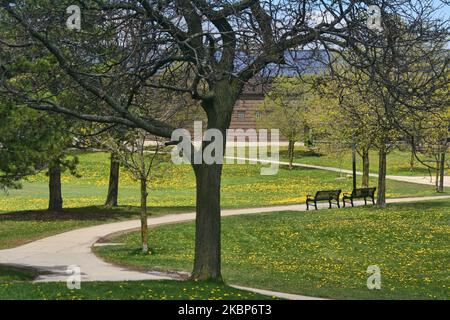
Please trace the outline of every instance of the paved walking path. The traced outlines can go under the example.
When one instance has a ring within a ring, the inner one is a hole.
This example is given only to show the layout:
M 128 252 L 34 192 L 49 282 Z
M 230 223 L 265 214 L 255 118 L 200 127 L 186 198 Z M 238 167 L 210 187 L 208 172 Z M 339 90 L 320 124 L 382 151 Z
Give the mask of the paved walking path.
M 41 275 L 38 281 L 66 281 L 67 277 L 66 271 L 68 266 L 73 265 L 81 267 L 82 275 L 82 281 L 113 281 L 173 279 L 173 276 L 155 272 L 140 272 L 127 269 L 105 262 L 93 254 L 91 248 L 98 240 L 113 233 L 136 229 L 140 227 L 140 220 L 127 221 L 107 224 L 74 230 L 29 243 L 12 249 L 0 250 L 0 264 L 6 264 L 36 268 L 48 274 Z M 306 211 L 305 205 L 288 205 L 280 206 L 240 209 L 222 210 L 222 216 L 228 216 L 283 211 Z M 147 221 L 150 227 L 165 224 L 195 220 L 195 213 L 190 213 L 166 215 L 161 217 L 151 218 Z M 246 290 L 287 299 L 317 299 L 315 298 L 251 288 L 237 287 Z M 388 199 L 388 203 L 423 201 L 437 199 L 450 199 L 450 196 L 433 196 L 428 197 L 410 198 Z M 423 184 L 432 184 L 428 177 L 422 177 L 388 176 L 389 179 Z M 295 163 L 294 166 L 325 170 L 352 174 L 350 170 L 328 167 Z M 276 161 L 281 165 L 288 165 L 287 162 Z M 272 162 L 267 160 L 257 160 L 263 163 Z M 236 158 L 242 160 L 254 160 L 256 159 Z M 450 186 L 447 180 L 445 186 Z M 377 176 L 375 173 L 370 176 Z
M 270 296 L 274 296 L 282 299 L 293 300 L 326 300 L 328 299 L 314 297 L 299 295 L 272 291 L 239 286 L 231 285 L 231 287 L 242 290 L 252 292 L 263 295 Z
M 157 279 L 168 278 L 158 273 L 146 273 L 133 271 L 107 263 L 97 257 L 92 253 L 91 248 L 98 240 L 113 233 L 140 228 L 140 220 L 126 221 L 106 224 L 74 230 L 29 243 L 12 249 L 0 250 L 0 263 L 33 267 L 52 274 L 40 276 L 41 281 L 65 281 L 67 266 L 76 265 L 81 267 L 83 281 L 115 281 Z M 291 205 L 259 208 L 223 210 L 221 216 L 227 216 L 293 210 L 305 210 L 305 205 Z M 195 212 L 180 214 L 173 214 L 148 219 L 149 227 L 178 222 L 191 221 L 195 219 Z
M 103 261 L 92 253 L 91 248 L 98 240 L 113 233 L 140 228 L 140 220 L 127 221 L 107 224 L 74 230 L 32 242 L 22 246 L 10 249 L 0 250 L 0 264 L 7 264 L 21 266 L 32 267 L 50 274 L 41 275 L 38 281 L 66 281 L 67 277 L 66 271 L 68 266 L 73 265 L 81 267 L 82 275 L 82 281 L 116 281 L 139 280 L 154 280 L 171 279 L 170 276 L 155 272 L 141 272 L 129 270 Z M 303 205 L 292 205 L 239 209 L 222 210 L 222 217 L 238 215 L 254 214 L 267 212 L 290 211 L 305 211 L 307 206 Z M 149 226 L 156 226 L 164 224 L 175 223 L 195 220 L 195 213 L 190 213 L 167 215 L 148 219 Z M 423 201 L 437 199 L 450 199 L 450 196 L 425 197 L 393 199 L 388 199 L 388 203 Z M 282 293 L 270 292 L 270 295 L 292 299 L 304 299 L 310 298 L 298 295 L 289 295 Z M 251 289 L 255 291 L 260 289 Z
M 386 178 L 391 180 L 421 184 L 430 185 L 435 185 L 435 178 L 428 176 L 405 176 L 387 175 Z M 298 163 L 293 163 L 293 166 L 300 167 L 330 171 L 348 174 L 353 175 L 352 170 L 344 169 L 333 167 L 314 165 Z M 289 162 L 280 161 L 266 160 L 253 158 L 237 157 L 226 157 L 227 159 L 231 159 L 247 161 L 254 161 L 262 163 L 270 164 L 270 163 L 289 166 Z M 444 187 L 450 187 L 450 177 L 445 177 L 448 179 L 444 179 Z M 378 174 L 372 173 L 369 175 L 372 177 L 378 177 Z M 362 172 L 356 171 L 357 175 L 362 175 Z

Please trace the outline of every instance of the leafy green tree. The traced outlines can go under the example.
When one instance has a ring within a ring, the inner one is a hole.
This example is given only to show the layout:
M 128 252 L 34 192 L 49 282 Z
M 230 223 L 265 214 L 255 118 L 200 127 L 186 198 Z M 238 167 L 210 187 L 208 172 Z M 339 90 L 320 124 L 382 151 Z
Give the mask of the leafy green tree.
M 107 150 L 114 154 L 118 162 L 123 165 L 126 170 L 130 172 L 133 178 L 140 183 L 140 194 L 141 204 L 140 208 L 141 224 L 141 248 L 143 253 L 149 253 L 148 238 L 148 227 L 147 223 L 148 215 L 147 206 L 149 186 L 151 182 L 151 178 L 155 176 L 160 169 L 162 162 L 168 160 L 166 155 L 160 153 L 161 149 L 163 148 L 164 144 L 156 138 L 151 136 L 144 130 L 137 129 L 124 131 L 121 139 L 117 139 L 117 135 L 110 131 L 96 137 L 97 143 Z
M 66 131 L 61 131 L 61 126 L 64 121 L 60 116 L 52 116 L 46 113 L 15 105 L 13 101 L 4 100 L 0 105 L 0 188 L 21 188 L 21 181 L 27 177 L 46 169 L 49 180 L 49 210 L 62 210 L 61 172 L 67 169 L 75 174 L 75 168 L 78 161 L 76 157 L 67 157 L 67 148 L 72 136 Z
M 347 141 L 347 145 L 354 144 L 358 153 L 361 156 L 363 165 L 362 172 L 362 187 L 369 187 L 370 165 L 369 153 L 371 148 L 375 145 L 374 138 L 380 133 L 377 120 L 375 115 L 373 106 L 369 105 L 354 92 L 346 90 L 337 90 L 339 93 L 339 115 L 335 118 L 339 119 L 330 126 L 338 130 L 342 130 L 343 137 L 343 141 Z
M 411 122 L 410 137 L 409 141 L 411 142 L 412 156 L 416 160 L 429 169 L 430 173 L 434 172 L 435 178 L 436 191 L 440 193 L 444 192 L 444 187 L 445 171 L 449 166 L 446 160 L 446 155 L 450 145 L 449 137 L 450 127 L 450 118 L 447 110 L 443 109 L 441 114 L 424 114 L 422 119 Z
M 0 104 L 0 188 L 4 189 L 11 188 L 20 188 L 22 179 L 37 172 L 44 169 L 47 165 L 50 155 L 47 151 L 51 145 L 50 141 L 53 134 L 51 130 L 46 124 L 47 115 L 33 110 L 14 107 L 10 102 L 3 100 Z
M 21 78 L 16 76 L 13 81 L 0 82 L 1 86 L 20 97 L 31 108 L 62 113 L 88 121 L 121 124 L 129 127 L 142 129 L 153 135 L 170 138 L 174 129 L 168 122 L 141 110 L 139 101 L 146 88 L 158 88 L 189 95 L 199 102 L 208 120 L 207 129 L 218 129 L 224 136 L 230 125 L 234 107 L 246 83 L 271 65 L 289 64 L 286 53 L 310 46 L 321 46 L 330 53 L 357 44 L 373 46 L 372 36 L 374 32 L 367 27 L 368 15 L 366 2 L 344 1 L 238 0 L 212 1 L 201 0 L 165 1 L 77 1 L 83 8 L 83 24 L 81 32 L 68 32 L 64 27 L 64 15 L 68 2 L 24 0 L 12 7 L 9 0 L 0 0 L 0 26 L 13 36 L 0 44 L 14 52 L 13 59 L 20 58 L 34 65 L 36 55 L 53 55 L 54 69 L 49 81 L 42 81 L 46 74 L 34 75 L 26 80 L 39 79 L 30 93 L 30 86 L 24 86 Z M 221 280 L 221 214 L 220 199 L 222 163 L 192 165 L 197 183 L 196 235 L 194 264 L 192 278 Z M 416 0 L 382 1 L 384 10 L 402 15 L 410 28 L 408 32 L 416 34 L 416 41 L 434 42 L 430 34 L 442 34 L 447 27 L 432 23 L 434 6 L 421 6 Z M 181 65 L 185 65 L 189 71 L 181 81 L 167 77 L 161 81 L 160 74 L 170 74 Z M 54 96 L 70 94 L 72 101 L 77 101 L 78 105 L 68 104 L 66 99 L 55 101 Z M 47 90 L 55 84 L 63 84 L 65 89 L 55 91 Z M 202 141 L 202 151 L 209 147 L 210 141 Z M 318 17 L 316 12 L 328 12 L 322 17 Z M 7 72 L 12 68 L 7 64 L 2 66 Z M 26 50 L 17 45 L 27 44 Z
M 320 137 L 335 148 L 333 148 L 338 153 L 346 152 L 351 147 L 355 146 L 357 152 L 362 159 L 363 165 L 361 187 L 369 187 L 370 166 L 369 151 L 374 145 L 374 136 L 378 135 L 377 119 L 373 111 L 373 107 L 367 104 L 354 89 L 349 86 L 341 86 L 338 80 L 328 75 L 323 75 L 317 78 L 313 98 L 310 102 L 314 111 L 310 124 L 315 131 L 320 132 Z M 342 68 L 337 69 L 342 73 Z
M 309 126 L 308 121 L 311 111 L 312 113 L 310 101 L 311 97 L 311 85 L 304 79 L 296 77 L 277 77 L 271 84 L 271 89 L 266 95 L 263 103 L 258 108 L 260 116 L 257 120 L 257 126 L 264 128 L 274 128 L 279 129 L 281 134 L 289 141 L 288 153 L 289 163 L 289 167 L 291 170 L 293 161 L 295 143 L 302 139 L 306 140 Z
M 432 43 L 424 41 L 417 41 L 417 35 L 410 32 L 410 26 L 396 14 L 384 16 L 383 25 L 384 29 L 375 40 L 378 46 L 369 47 L 356 44 L 349 49 L 341 52 L 339 68 L 334 68 L 333 73 L 341 92 L 341 103 L 355 113 L 359 113 L 353 103 L 347 103 L 355 100 L 354 96 L 365 105 L 369 106 L 369 115 L 374 129 L 373 144 L 378 147 L 379 157 L 377 200 L 377 206 L 382 207 L 386 205 L 385 197 L 387 162 L 387 154 L 406 133 L 409 135 L 409 124 L 419 121 L 430 114 L 439 114 L 443 107 L 442 101 L 448 101 L 448 94 L 439 89 L 447 88 L 448 82 L 447 76 L 448 54 L 443 54 L 447 39 L 443 34 Z M 345 100 L 345 92 L 350 92 L 350 99 Z M 409 47 L 402 45 L 405 41 L 410 43 Z

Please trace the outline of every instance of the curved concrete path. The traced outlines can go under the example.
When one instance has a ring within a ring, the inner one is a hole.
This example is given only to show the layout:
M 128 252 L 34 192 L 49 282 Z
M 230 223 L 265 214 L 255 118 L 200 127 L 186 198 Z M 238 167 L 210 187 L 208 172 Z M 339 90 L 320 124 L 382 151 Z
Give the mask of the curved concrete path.
M 92 253 L 91 248 L 98 240 L 113 233 L 140 228 L 140 220 L 132 220 L 77 229 L 42 239 L 15 248 L 0 250 L 0 264 L 7 264 L 28 267 L 32 267 L 49 274 L 42 275 L 38 280 L 43 281 L 65 281 L 67 277 L 66 272 L 68 266 L 75 265 L 81 267 L 83 281 L 117 281 L 155 279 L 165 279 L 169 277 L 156 273 L 147 273 L 128 270 L 105 262 L 97 257 Z M 261 208 L 222 210 L 222 216 L 227 216 L 291 210 L 299 211 L 305 210 L 304 205 L 292 205 Z M 195 220 L 195 212 L 180 214 L 172 214 L 148 219 L 149 226 L 154 226 Z
M 258 289 L 241 286 L 232 285 L 230 286 L 236 289 L 237 289 L 251 292 L 266 296 L 275 297 L 288 300 L 329 300 L 327 299 L 314 297 L 299 295 L 286 293 L 270 291 L 268 290 Z
M 82 281 L 116 281 L 173 279 L 171 276 L 155 272 L 142 272 L 129 270 L 103 261 L 92 253 L 91 248 L 98 240 L 113 233 L 140 228 L 140 220 L 132 220 L 95 226 L 74 230 L 32 242 L 22 246 L 10 249 L 0 250 L 0 264 L 7 264 L 34 268 L 49 273 L 40 276 L 39 281 L 67 281 L 67 266 L 74 265 L 81 267 Z M 306 205 L 288 205 L 280 206 L 240 209 L 222 210 L 222 217 L 238 215 L 255 214 L 268 212 L 287 211 L 306 211 Z M 148 219 L 149 226 L 156 226 L 164 224 L 175 223 L 195 220 L 195 213 L 167 215 Z M 244 289 L 250 291 L 288 299 L 313 299 L 315 298 L 249 288 Z M 440 199 L 450 199 L 450 195 L 429 197 L 389 199 L 387 203 L 413 202 Z

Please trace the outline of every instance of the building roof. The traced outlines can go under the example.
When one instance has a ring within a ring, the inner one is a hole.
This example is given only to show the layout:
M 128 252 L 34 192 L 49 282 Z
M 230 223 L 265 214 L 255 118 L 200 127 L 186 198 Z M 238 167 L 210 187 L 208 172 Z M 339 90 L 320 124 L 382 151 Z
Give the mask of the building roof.
M 303 74 L 317 74 L 325 71 L 329 60 L 327 52 L 324 50 L 290 50 L 285 53 L 284 60 L 285 60 L 283 64 L 270 64 L 259 73 L 260 76 L 268 77 L 283 76 L 291 77 Z M 245 53 L 241 53 L 236 57 L 235 64 L 235 71 L 236 73 L 242 70 L 247 65 L 252 62 L 252 58 Z

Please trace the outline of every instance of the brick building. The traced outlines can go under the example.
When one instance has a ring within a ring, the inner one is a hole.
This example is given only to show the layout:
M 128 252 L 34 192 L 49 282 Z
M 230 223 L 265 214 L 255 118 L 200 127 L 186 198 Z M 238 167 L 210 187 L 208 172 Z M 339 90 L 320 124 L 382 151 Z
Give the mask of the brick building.
M 248 85 L 245 89 L 235 106 L 230 127 L 230 129 L 257 129 L 256 120 L 259 117 L 257 109 L 263 103 L 266 90 L 263 90 L 263 85 Z
M 245 130 L 252 129 L 257 129 L 257 125 L 256 120 L 259 116 L 257 109 L 263 103 L 265 95 L 270 89 L 270 84 L 258 84 L 259 81 L 254 80 L 245 87 L 241 96 L 235 106 L 230 127 L 230 129 L 241 129 Z M 301 50 L 290 54 L 285 57 L 287 65 L 279 67 L 269 66 L 266 70 L 268 74 L 264 77 L 270 79 L 271 75 L 293 77 L 303 74 L 316 74 L 322 72 L 326 66 L 327 57 L 324 51 Z

